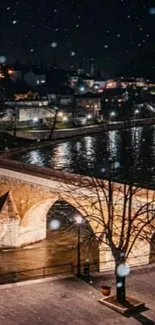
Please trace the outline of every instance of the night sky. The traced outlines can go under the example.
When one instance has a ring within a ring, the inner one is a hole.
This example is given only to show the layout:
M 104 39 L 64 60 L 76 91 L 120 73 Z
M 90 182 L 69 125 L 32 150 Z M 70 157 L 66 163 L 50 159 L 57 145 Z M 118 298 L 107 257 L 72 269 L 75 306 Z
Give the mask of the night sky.
M 18 1 L 10 0 L 0 0 L 0 19 L 1 41 L 0 55 L 6 56 L 8 62 L 19 60 L 23 62 L 44 60 L 48 63 L 52 63 L 53 59 L 56 59 L 60 67 L 68 69 L 76 69 L 80 62 L 88 72 L 90 65 L 93 60 L 97 68 L 101 69 L 105 77 L 126 72 L 127 74 L 136 73 L 155 75 L 155 7 L 155 1 L 146 0 L 56 0 L 22 0 Z

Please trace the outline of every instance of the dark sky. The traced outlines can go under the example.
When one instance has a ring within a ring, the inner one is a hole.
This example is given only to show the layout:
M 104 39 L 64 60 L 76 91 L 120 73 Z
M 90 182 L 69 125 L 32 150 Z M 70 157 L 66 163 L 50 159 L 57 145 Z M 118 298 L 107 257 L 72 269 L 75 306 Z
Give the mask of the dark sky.
M 94 59 L 95 65 L 100 68 L 105 76 L 112 76 L 123 72 L 132 73 L 139 69 L 143 69 L 144 73 L 148 72 L 153 75 L 155 74 L 155 64 L 154 60 L 155 54 L 155 1 L 145 0 L 50 0 L 0 0 L 0 13 L 1 43 L 0 55 L 6 56 L 8 63 L 14 60 L 29 61 L 34 60 L 38 62 L 41 60 L 51 63 L 55 57 L 62 68 L 77 68 L 80 61 L 87 70 Z

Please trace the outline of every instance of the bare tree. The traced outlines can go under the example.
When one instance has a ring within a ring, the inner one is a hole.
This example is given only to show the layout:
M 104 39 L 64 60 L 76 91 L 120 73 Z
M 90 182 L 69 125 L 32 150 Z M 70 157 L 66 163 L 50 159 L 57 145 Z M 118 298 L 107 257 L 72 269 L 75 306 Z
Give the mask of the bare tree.
M 75 189 L 73 196 L 73 201 L 76 201 L 76 206 L 79 211 L 83 211 L 83 214 L 90 224 L 94 224 L 93 231 L 89 233 L 89 242 L 91 243 L 92 240 L 97 239 L 100 246 L 110 249 L 113 259 L 115 267 L 116 287 L 116 293 L 117 301 L 124 303 L 126 300 L 126 285 L 125 283 L 127 267 L 126 262 L 133 253 L 134 247 L 139 244 L 139 241 L 151 244 L 151 239 L 155 229 L 155 191 L 149 189 L 145 182 L 143 186 L 137 183 L 138 173 L 135 178 L 135 167 L 134 162 L 129 161 L 129 169 L 125 171 L 124 176 L 128 180 L 124 180 L 119 184 L 115 177 L 115 172 L 117 167 L 117 163 L 107 155 L 107 166 L 108 171 L 105 177 L 107 179 L 102 179 L 92 176 L 93 172 L 87 169 L 87 173 L 88 177 L 78 176 L 77 175 L 76 184 L 79 184 L 79 188 Z M 88 200 L 90 204 L 89 213 L 87 207 L 86 207 Z M 71 196 L 73 192 L 69 190 L 70 185 L 68 185 L 68 192 Z M 121 275 L 120 270 L 122 266 L 124 269 Z M 85 174 L 83 170 L 81 174 Z
M 95 219 L 102 227 L 102 231 L 94 235 L 99 235 L 100 243 L 103 243 L 110 248 L 115 264 L 116 288 L 116 294 L 118 302 L 125 302 L 126 298 L 125 287 L 125 275 L 123 276 L 118 272 L 119 266 L 124 264 L 127 260 L 134 246 L 139 239 L 146 241 L 150 240 L 152 231 L 154 230 L 154 225 L 153 225 L 155 217 L 154 213 L 155 199 L 155 195 L 154 191 L 143 190 L 132 183 L 130 184 L 119 184 L 114 182 L 109 178 L 108 182 L 97 179 L 92 179 L 97 199 L 94 206 L 97 208 L 99 214 Z M 94 218 L 92 215 L 89 219 Z
M 53 133 L 55 129 L 56 124 L 59 111 L 60 103 L 60 99 L 58 95 L 57 98 L 57 105 L 55 107 L 54 113 L 54 117 L 52 123 L 51 129 L 50 131 L 49 138 L 48 138 L 51 142 L 53 135 Z M 50 109 L 49 107 L 48 109 Z

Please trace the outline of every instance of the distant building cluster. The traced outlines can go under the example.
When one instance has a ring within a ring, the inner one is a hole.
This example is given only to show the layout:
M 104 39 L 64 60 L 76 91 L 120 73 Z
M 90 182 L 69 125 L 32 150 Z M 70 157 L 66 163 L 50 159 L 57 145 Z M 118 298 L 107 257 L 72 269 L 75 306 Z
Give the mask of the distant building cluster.
M 6 123 L 11 123 L 16 119 L 19 125 L 30 125 L 43 124 L 47 125 L 51 123 L 55 115 L 57 110 L 59 110 L 58 117 L 59 122 L 74 122 L 75 125 L 83 125 L 102 122 L 106 119 L 129 117 L 134 113 L 128 108 L 154 98 L 155 94 L 155 82 L 141 78 L 127 78 L 123 77 L 105 80 L 100 72 L 95 70 L 93 63 L 89 74 L 86 74 L 81 66 L 77 71 L 65 71 L 58 68 L 56 64 L 51 67 L 39 66 L 30 66 L 17 63 L 13 65 L 2 65 L 0 68 L 0 112 L 1 122 Z M 124 109 L 119 109 L 124 105 Z

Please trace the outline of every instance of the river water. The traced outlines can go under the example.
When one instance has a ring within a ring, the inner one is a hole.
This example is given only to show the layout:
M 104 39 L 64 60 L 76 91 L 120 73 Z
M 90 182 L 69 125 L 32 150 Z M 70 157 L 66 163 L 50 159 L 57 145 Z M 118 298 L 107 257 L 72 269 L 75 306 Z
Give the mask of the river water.
M 30 151 L 13 158 L 30 164 L 35 164 L 39 166 L 44 166 L 79 174 L 92 175 L 96 177 L 105 178 L 109 177 L 109 173 L 112 173 L 113 179 L 120 181 L 129 180 L 132 176 L 136 182 L 143 186 L 155 187 L 155 167 L 154 163 L 155 153 L 155 126 L 140 127 L 123 130 L 118 130 L 106 132 L 99 134 L 76 138 L 61 142 L 54 143 L 47 147 L 43 147 Z

